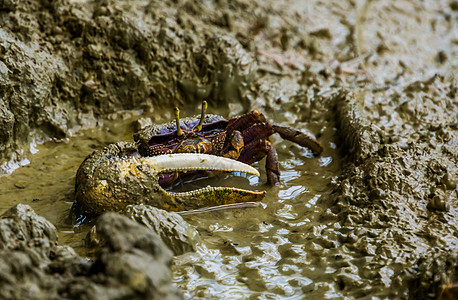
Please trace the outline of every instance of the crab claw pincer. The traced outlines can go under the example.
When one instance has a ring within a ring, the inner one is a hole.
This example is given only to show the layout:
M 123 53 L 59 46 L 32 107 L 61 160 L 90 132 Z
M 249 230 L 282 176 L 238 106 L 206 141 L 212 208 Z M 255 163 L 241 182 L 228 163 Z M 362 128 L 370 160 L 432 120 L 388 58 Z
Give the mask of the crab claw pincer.
M 208 170 L 214 171 L 243 172 L 259 176 L 259 172 L 249 165 L 230 159 L 215 155 L 186 153 L 160 155 L 151 157 L 142 157 L 138 155 L 135 144 L 122 142 L 110 145 L 101 150 L 95 152 L 86 158 L 78 170 L 76 180 L 76 202 L 83 211 L 94 214 L 100 214 L 106 211 L 123 211 L 127 205 L 136 204 L 147 204 L 170 211 L 180 211 L 196 209 L 212 206 L 225 205 L 234 203 L 260 201 L 265 197 L 265 191 L 257 192 L 235 188 L 223 187 L 209 187 L 189 192 L 176 193 L 167 191 L 160 185 L 159 181 L 161 173 L 186 172 L 192 172 Z

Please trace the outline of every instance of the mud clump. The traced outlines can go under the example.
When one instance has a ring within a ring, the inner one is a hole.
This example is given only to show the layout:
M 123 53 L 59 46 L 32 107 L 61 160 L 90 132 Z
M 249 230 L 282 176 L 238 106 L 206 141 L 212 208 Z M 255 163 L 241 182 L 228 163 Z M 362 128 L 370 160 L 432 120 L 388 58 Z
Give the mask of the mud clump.
M 372 113 L 363 113 L 358 107 L 358 98 L 348 93 L 338 103 L 338 117 L 345 150 L 353 163 L 349 165 L 341 176 L 341 180 L 329 197 L 322 198 L 321 203 L 330 209 L 330 214 L 343 228 L 337 232 L 342 233 L 340 251 L 349 250 L 366 262 L 362 265 L 350 263 L 353 276 L 336 279 L 342 290 L 346 290 L 348 295 L 359 297 L 366 295 L 399 296 L 408 290 L 409 298 L 436 297 L 440 294 L 440 287 L 456 280 L 457 214 L 458 208 L 456 183 L 458 157 L 451 147 L 455 149 L 458 141 L 453 116 L 456 112 L 456 104 L 448 99 L 439 100 L 453 89 L 449 82 L 434 78 L 410 90 L 410 98 L 416 99 L 416 109 L 407 108 L 407 104 L 394 101 L 384 104 L 384 109 L 392 113 L 391 118 L 402 118 L 403 122 L 397 122 L 388 127 L 369 126 L 371 120 L 376 118 Z M 426 91 L 426 85 L 433 86 L 436 97 L 416 97 Z M 379 286 L 390 286 L 385 293 Z
M 360 110 L 357 106 L 359 105 L 355 100 L 353 95 L 347 91 L 343 90 L 337 98 L 333 98 L 337 106 L 337 121 L 340 127 L 341 132 L 346 133 L 342 135 L 344 144 L 346 145 L 345 153 L 352 155 L 350 160 L 360 163 L 375 153 L 380 148 L 380 138 L 378 135 L 376 126 L 369 124 L 369 122 L 361 116 Z
M 170 212 L 150 206 L 142 205 L 136 205 L 132 206 L 127 206 L 126 215 L 132 219 L 152 230 L 159 235 L 167 246 L 172 250 L 175 255 L 180 255 L 191 251 L 195 251 L 199 242 L 199 235 L 195 228 L 185 221 L 184 221 L 182 217 L 176 213 Z
M 0 295 L 2 299 L 164 299 L 184 299 L 177 288 L 171 284 L 171 273 L 170 269 L 172 254 L 157 235 L 150 230 L 122 216 L 112 213 L 104 215 L 97 221 L 97 231 L 105 242 L 105 246 L 99 250 L 92 262 L 76 255 L 72 248 L 65 246 L 57 246 L 57 235 L 55 227 L 45 219 L 36 215 L 28 205 L 17 205 L 3 214 L 0 220 L 1 235 L 0 246 L 1 284 Z
M 449 252 L 438 252 L 432 251 L 419 259 L 418 264 L 414 269 L 416 274 L 410 282 L 411 286 L 410 288 L 413 292 L 410 296 L 411 299 L 432 298 L 436 298 L 442 293 L 446 285 L 458 282 L 458 253 L 457 249 L 454 249 Z M 444 294 L 442 299 L 454 299 L 457 295 L 450 294 L 449 298 L 446 298 Z
M 147 205 L 129 205 L 123 213 L 125 215 L 129 218 L 141 224 L 156 233 L 175 255 L 179 255 L 196 250 L 200 240 L 197 230 L 183 219 L 179 214 L 172 212 L 168 212 L 158 208 Z M 92 248 L 99 248 L 105 246 L 106 244 L 103 234 L 99 234 L 95 225 L 86 236 L 86 246 Z

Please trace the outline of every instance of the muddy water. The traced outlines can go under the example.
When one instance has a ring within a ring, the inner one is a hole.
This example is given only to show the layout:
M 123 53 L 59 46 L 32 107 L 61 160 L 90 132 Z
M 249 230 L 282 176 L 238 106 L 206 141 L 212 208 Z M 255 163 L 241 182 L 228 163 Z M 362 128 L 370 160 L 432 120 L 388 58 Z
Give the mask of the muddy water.
M 198 228 L 202 238 L 202 244 L 198 252 L 176 257 L 174 268 L 175 283 L 189 296 L 234 298 L 237 294 L 241 297 L 252 295 L 269 295 L 298 296 L 318 277 L 327 272 L 318 266 L 304 271 L 303 264 L 310 264 L 315 259 L 307 254 L 309 245 L 304 239 L 304 233 L 319 230 L 321 210 L 315 204 L 322 194 L 328 191 L 330 183 L 340 171 L 340 163 L 336 148 L 334 125 L 330 123 L 323 130 L 320 139 L 324 146 L 324 153 L 319 157 L 314 157 L 310 152 L 276 136 L 272 139 L 278 152 L 281 166 L 282 184 L 273 188 L 265 185 L 264 160 L 255 165 L 261 172 L 261 178 L 253 176 L 246 178 L 240 174 L 224 175 L 214 179 L 188 184 L 196 187 L 200 185 L 228 185 L 267 190 L 268 195 L 259 208 L 238 209 L 186 216 L 186 220 Z M 94 129 L 84 131 L 65 142 L 49 142 L 39 146 L 38 153 L 32 156 L 29 164 L 16 170 L 12 175 L 0 178 L 1 213 L 17 203 L 29 204 L 39 214 L 51 221 L 58 228 L 60 244 L 71 245 L 81 255 L 87 255 L 83 240 L 90 226 L 74 227 L 68 217 L 73 198 L 75 173 L 82 160 L 95 149 L 120 140 L 131 141 L 135 122 L 141 115 L 134 113 L 122 120 L 105 121 Z M 171 113 L 156 114 L 155 122 L 165 122 L 171 118 Z M 189 186 L 178 186 L 174 189 L 189 189 Z M 228 111 L 217 111 L 223 115 Z
M 74 186 L 74 177 L 79 165 L 87 154 L 119 137 L 128 135 L 123 127 L 106 125 L 98 128 L 74 137 L 65 142 L 49 142 L 38 146 L 38 153 L 30 157 L 30 163 L 14 171 L 12 175 L 0 178 L 0 193 L 2 197 L 0 208 L 2 213 L 15 204 L 21 203 L 30 205 L 37 213 L 52 222 L 58 229 L 60 243 L 69 245 L 83 251 L 82 239 L 85 233 L 80 230 L 75 231 L 68 217 L 73 198 Z
M 89 226 L 74 227 L 69 216 L 70 209 L 74 198 L 75 175 L 79 166 L 86 156 L 93 151 L 116 141 L 122 140 L 131 141 L 134 130 L 133 124 L 139 117 L 138 112 L 125 112 L 123 119 L 107 120 L 99 123 L 96 128 L 79 132 L 77 135 L 63 142 L 47 142 L 37 147 L 38 152 L 30 157 L 30 163 L 16 170 L 9 176 L 0 177 L 0 193 L 1 197 L 0 210 L 2 214 L 12 206 L 19 203 L 28 204 L 40 215 L 52 222 L 58 228 L 60 244 L 66 244 L 72 246 L 81 254 L 85 253 L 83 239 L 87 232 Z
M 203 239 L 203 247 L 196 253 L 189 253 L 176 258 L 174 269 L 175 281 L 191 297 L 232 299 L 252 297 L 257 298 L 277 299 L 281 297 L 301 299 L 306 291 L 314 289 L 314 282 L 328 271 L 315 262 L 318 258 L 309 252 L 319 246 L 306 240 L 308 233 L 320 231 L 320 216 L 323 210 L 315 204 L 321 196 L 329 190 L 331 182 L 340 171 L 341 162 L 334 145 L 334 128 L 329 123 L 321 139 L 324 144 L 325 149 L 321 157 L 312 157 L 309 152 L 289 143 L 276 138 L 275 142 L 281 163 L 282 177 L 281 186 L 273 188 L 265 187 L 268 191 L 262 207 L 257 208 L 215 212 L 184 217 L 186 220 L 198 228 Z M 315 297 L 333 297 L 332 283 L 328 287 L 318 288 Z M 264 173 L 259 180 L 261 185 L 265 180 Z M 263 170 L 263 161 L 257 166 Z

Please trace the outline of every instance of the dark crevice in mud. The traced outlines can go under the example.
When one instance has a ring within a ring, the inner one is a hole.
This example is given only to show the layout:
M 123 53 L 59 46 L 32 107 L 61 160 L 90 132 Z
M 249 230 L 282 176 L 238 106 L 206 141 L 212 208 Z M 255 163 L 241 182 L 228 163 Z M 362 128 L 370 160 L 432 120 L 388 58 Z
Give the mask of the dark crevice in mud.
M 339 125 L 339 131 L 342 138 L 344 155 L 349 155 L 350 160 L 358 165 L 364 162 L 369 157 L 376 154 L 381 146 L 380 130 L 373 124 L 363 117 L 358 106 L 357 96 L 347 90 L 344 90 L 335 101 L 337 109 L 336 118 Z

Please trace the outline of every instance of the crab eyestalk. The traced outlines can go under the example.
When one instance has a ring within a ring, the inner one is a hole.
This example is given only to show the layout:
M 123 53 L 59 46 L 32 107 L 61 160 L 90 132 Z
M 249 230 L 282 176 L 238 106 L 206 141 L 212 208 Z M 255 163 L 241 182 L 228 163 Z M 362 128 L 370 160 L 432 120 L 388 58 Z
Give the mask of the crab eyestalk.
M 180 112 L 178 107 L 175 107 L 174 110 L 176 123 L 177 131 L 177 136 L 179 137 L 183 136 L 183 132 L 180 126 L 180 119 L 179 112 Z
M 203 100 L 202 105 L 201 117 L 198 125 L 193 128 L 194 131 L 196 132 L 200 132 L 202 129 L 203 124 L 207 108 L 207 106 L 208 106 L 206 101 L 204 101 Z

